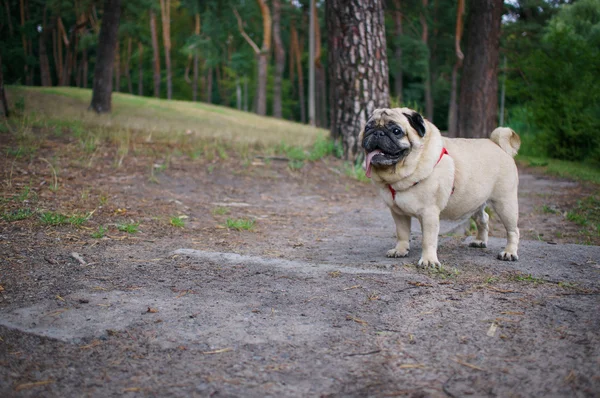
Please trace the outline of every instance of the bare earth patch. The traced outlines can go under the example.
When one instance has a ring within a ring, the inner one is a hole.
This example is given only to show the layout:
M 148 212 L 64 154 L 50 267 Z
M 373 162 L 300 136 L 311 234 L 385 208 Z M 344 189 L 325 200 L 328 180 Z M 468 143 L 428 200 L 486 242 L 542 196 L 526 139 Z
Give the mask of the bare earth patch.
M 92 160 L 66 139 L 45 140 L 34 155 L 3 158 L 0 251 L 0 396 L 102 396 L 129 394 L 153 396 L 467 396 L 595 396 L 600 389 L 600 251 L 598 234 L 565 219 L 565 214 L 580 200 L 599 191 L 596 187 L 546 177 L 521 169 L 520 220 L 522 239 L 519 262 L 507 263 L 494 259 L 504 243 L 502 228 L 495 220 L 488 249 L 468 248 L 469 237 L 446 230 L 440 242 L 439 255 L 444 271 L 417 269 L 421 237 L 414 238 L 410 256 L 404 259 L 387 259 L 384 252 L 395 244 L 392 219 L 370 185 L 345 177 L 342 163 L 332 158 L 309 163 L 294 171 L 284 161 L 238 160 L 235 154 L 193 161 L 184 156 L 128 155 L 117 168 L 113 151 L 96 150 Z

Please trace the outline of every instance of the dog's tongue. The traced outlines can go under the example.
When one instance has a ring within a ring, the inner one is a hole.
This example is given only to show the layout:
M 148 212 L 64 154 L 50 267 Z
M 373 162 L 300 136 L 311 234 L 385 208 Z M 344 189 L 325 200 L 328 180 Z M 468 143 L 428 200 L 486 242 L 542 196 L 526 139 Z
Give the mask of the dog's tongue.
M 365 173 L 366 177 L 370 178 L 371 176 L 371 161 L 373 157 L 377 154 L 381 154 L 383 152 L 380 150 L 376 150 L 367 154 L 365 160 L 365 169 L 366 169 Z

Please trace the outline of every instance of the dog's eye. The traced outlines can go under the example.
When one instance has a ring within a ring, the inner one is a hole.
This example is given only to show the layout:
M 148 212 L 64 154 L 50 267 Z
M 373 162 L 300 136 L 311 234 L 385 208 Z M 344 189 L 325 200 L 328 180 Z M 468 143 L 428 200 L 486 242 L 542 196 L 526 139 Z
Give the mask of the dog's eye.
M 403 132 L 400 129 L 396 128 L 393 129 L 393 134 L 398 135 L 399 135 Z

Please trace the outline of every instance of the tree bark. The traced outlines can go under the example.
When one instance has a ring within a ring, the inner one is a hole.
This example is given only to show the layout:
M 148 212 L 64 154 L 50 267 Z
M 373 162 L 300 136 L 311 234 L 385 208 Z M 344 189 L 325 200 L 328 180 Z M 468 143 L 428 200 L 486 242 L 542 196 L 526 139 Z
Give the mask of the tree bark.
M 125 68 L 127 79 L 128 86 L 128 90 L 130 94 L 133 94 L 133 87 L 131 73 L 130 69 L 132 50 L 132 38 L 128 36 L 127 51 L 127 55 Z
M 82 54 L 83 71 L 82 72 L 82 82 L 83 88 L 87 88 L 88 82 L 88 65 L 89 65 L 87 53 L 87 49 L 83 49 Z
M 144 95 L 143 84 L 143 52 L 144 48 L 142 43 L 140 40 L 138 43 L 138 93 L 139 97 Z
M 9 6 L 9 0 L 4 0 L 5 11 L 5 15 L 7 16 L 6 20 L 7 20 L 9 28 L 9 33 L 10 37 L 12 37 L 14 33 L 14 31 L 12 23 L 10 16 L 11 14 Z
M 451 80 L 451 92 L 448 119 L 448 137 L 457 137 L 458 133 L 458 75 L 463 62 L 464 56 L 461 50 L 460 44 L 463 32 L 463 18 L 465 6 L 465 0 L 458 0 L 457 11 L 455 37 L 455 45 L 456 61 L 453 68 Z
M 281 35 L 281 28 L 280 24 L 281 20 L 281 4 L 280 0 L 273 0 L 273 36 L 275 56 L 275 68 L 273 94 L 273 117 L 282 118 L 282 81 L 285 64 L 285 51 Z M 241 101 L 239 101 L 239 106 L 241 109 Z M 237 87 L 239 87 L 239 83 L 238 81 Z
M 248 36 L 243 27 L 242 19 L 236 9 L 233 10 L 238 22 L 238 28 L 241 34 L 253 49 L 257 57 L 258 62 L 256 96 L 255 94 L 256 113 L 260 115 L 266 115 L 267 99 L 266 91 L 267 87 L 268 69 L 268 57 L 271 47 L 271 32 L 272 24 L 271 15 L 266 0 L 257 0 L 260 8 L 263 21 L 263 39 L 262 46 L 260 49 L 253 40 Z
M 461 79 L 459 114 L 459 126 L 458 137 L 487 137 L 497 124 L 498 86 L 497 77 L 499 58 L 499 45 L 501 29 L 501 20 L 503 9 L 503 0 L 472 0 L 470 4 L 470 13 L 468 23 L 467 44 L 462 76 L 468 77 Z
M 317 13 L 315 8 L 314 18 L 315 20 L 315 58 L 314 62 L 315 66 L 315 87 L 316 91 L 315 96 L 315 102 L 316 124 L 320 127 L 327 127 L 327 99 L 326 84 L 325 69 L 321 61 L 322 52 L 321 49 L 321 39 L 320 26 Z
M 388 67 L 384 26 L 383 0 L 327 0 L 326 5 L 326 14 L 328 31 L 330 75 L 330 85 L 333 94 L 332 105 L 331 134 L 334 139 L 341 138 L 343 146 L 345 159 L 355 161 L 362 153 L 358 139 L 359 133 L 366 123 L 369 116 L 377 107 L 389 107 L 389 92 Z
M 394 29 L 396 44 L 395 42 L 394 54 L 396 65 L 393 73 L 394 77 L 394 86 L 395 96 L 400 104 L 402 104 L 403 98 L 403 82 L 402 55 L 403 57 L 402 47 L 399 42 L 399 41 L 403 34 L 402 9 L 401 0 L 394 0 L 395 9 L 394 12 L 394 23 L 395 31 Z
M 104 13 L 101 25 L 98 47 L 97 61 L 95 66 L 92 99 L 90 108 L 98 113 L 111 112 L 112 78 L 120 15 L 121 11 L 121 0 L 105 0 L 104 7 Z
M 165 52 L 165 63 L 167 83 L 167 99 L 172 99 L 172 79 L 171 60 L 171 56 L 170 51 L 171 51 L 170 28 L 170 0 L 160 0 L 163 41 Z
M 196 102 L 198 98 L 198 90 L 199 68 L 199 55 L 197 47 L 194 52 L 193 61 L 193 72 L 192 87 L 192 91 L 193 101 Z M 199 36 L 201 31 L 200 14 L 196 12 L 195 17 L 195 32 L 196 36 Z
M 206 95 L 206 102 L 208 103 L 212 103 L 212 99 L 213 79 L 213 70 L 212 68 L 208 68 L 207 74 Z
M 315 0 L 310 0 L 309 23 L 309 75 L 308 106 L 309 125 L 316 126 L 315 119 L 315 21 L 316 17 L 315 15 L 316 11 Z
M 151 36 L 153 53 L 153 72 L 154 92 L 154 96 L 159 99 L 160 95 L 160 89 L 161 83 L 160 68 L 161 70 L 160 61 L 160 54 L 158 42 L 158 38 L 156 26 L 156 16 L 153 9 L 150 9 L 149 15 Z
M 52 82 L 50 68 L 47 51 L 46 45 L 46 41 L 47 35 L 43 33 L 39 37 L 39 51 L 41 83 L 42 86 L 52 86 Z
M 3 80 L 2 65 L 2 57 L 0 53 L 0 110 L 0 114 L 8 118 L 10 115 L 10 113 L 7 100 L 6 98 L 4 84 Z
M 293 51 L 295 60 L 297 73 L 298 77 L 298 91 L 300 108 L 301 120 L 302 123 L 306 123 L 306 109 L 304 87 L 303 72 L 301 60 L 301 55 L 302 49 L 299 40 L 297 31 L 293 22 L 292 21 L 291 28 L 291 51 Z
M 121 66 L 120 63 L 120 44 L 117 38 L 115 53 L 114 70 L 115 84 L 114 91 L 119 93 L 120 89 Z
M 431 73 L 430 68 L 431 66 L 429 54 L 427 57 L 426 64 L 424 88 L 425 106 L 425 110 L 426 118 L 433 122 L 434 110 L 432 91 Z M 422 35 L 421 39 L 425 47 L 429 50 L 428 42 L 429 36 L 429 32 L 427 18 L 426 14 L 428 13 L 428 0 L 422 0 L 423 9 L 420 16 L 420 20 L 422 29 Z
M 21 26 L 22 30 L 21 35 L 25 63 L 24 64 L 24 72 L 27 85 L 32 85 L 32 82 L 30 82 L 30 78 L 28 62 L 29 52 L 28 42 L 26 37 L 24 28 L 26 20 L 25 12 L 26 13 L 24 0 L 20 0 L 20 12 Z M 10 18 L 10 15 L 7 16 Z

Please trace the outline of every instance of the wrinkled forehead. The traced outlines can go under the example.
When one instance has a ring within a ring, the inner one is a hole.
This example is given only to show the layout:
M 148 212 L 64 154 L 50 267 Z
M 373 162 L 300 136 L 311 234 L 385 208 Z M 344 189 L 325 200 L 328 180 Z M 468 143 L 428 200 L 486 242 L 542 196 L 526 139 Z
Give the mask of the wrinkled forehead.
M 401 126 L 405 128 L 409 127 L 410 125 L 405 115 L 397 109 L 376 109 L 372 114 L 368 122 L 368 124 L 375 126 L 385 126 L 393 123 L 394 124 Z

